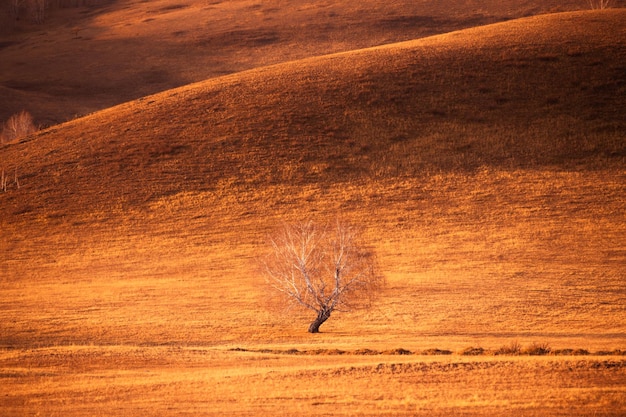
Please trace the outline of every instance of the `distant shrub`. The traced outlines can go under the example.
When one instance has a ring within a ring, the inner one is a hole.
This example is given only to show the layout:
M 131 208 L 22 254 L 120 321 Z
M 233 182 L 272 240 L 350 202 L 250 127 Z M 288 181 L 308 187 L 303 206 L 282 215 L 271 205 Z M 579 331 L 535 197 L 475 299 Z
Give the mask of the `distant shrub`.
M 470 356 L 477 356 L 482 355 L 486 352 L 483 348 L 479 347 L 471 347 L 464 349 L 461 353 L 461 355 Z
M 526 347 L 521 353 L 527 355 L 537 356 L 550 354 L 551 350 L 551 349 L 547 343 L 539 343 L 533 342 L 530 346 Z
M 552 351 L 552 354 L 557 355 L 578 356 L 584 355 L 588 355 L 590 354 L 588 350 L 582 349 L 573 349 L 568 348 L 564 349 L 561 349 Z
M 364 348 L 366 349 L 359 349 L 354 351 L 354 354 L 357 355 L 379 355 L 380 353 L 380 352 L 375 350 Z
M 26 111 L 22 111 L 22 112 L 12 115 L 4 125 L 1 133 L 0 134 L 0 143 L 10 143 L 16 141 L 37 131 L 37 129 L 33 121 L 31 114 Z
M 445 350 L 434 348 L 432 349 L 428 349 L 421 352 L 422 355 L 451 355 L 452 353 L 452 351 L 443 349 Z
M 495 355 L 520 355 L 522 349 L 520 344 L 516 341 L 509 343 L 509 345 L 500 347 L 499 349 L 495 351 Z
M 413 353 L 414 352 L 401 348 L 396 348 L 398 349 L 388 350 L 383 352 L 383 354 L 390 355 L 412 355 Z
M 595 355 L 602 356 L 626 356 L 626 350 L 615 349 L 617 350 L 609 351 L 599 351 L 595 353 Z

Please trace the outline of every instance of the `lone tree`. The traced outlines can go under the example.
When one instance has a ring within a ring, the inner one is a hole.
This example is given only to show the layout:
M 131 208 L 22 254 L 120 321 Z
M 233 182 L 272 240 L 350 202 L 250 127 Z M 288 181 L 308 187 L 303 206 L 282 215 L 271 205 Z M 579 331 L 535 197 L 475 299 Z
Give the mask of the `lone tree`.
M 12 115 L 5 123 L 1 132 L 0 133 L 0 144 L 5 143 L 9 143 L 31 134 L 37 131 L 37 129 L 34 124 L 31 114 L 23 110 L 22 112 Z
M 368 307 L 383 285 L 383 278 L 375 272 L 373 252 L 361 244 L 355 228 L 340 222 L 331 227 L 321 227 L 310 221 L 297 224 L 287 225 L 271 239 L 272 252 L 264 264 L 267 281 L 281 296 L 281 300 L 314 311 L 317 316 L 307 329 L 311 333 L 318 333 L 320 327 L 331 315 L 334 311 L 347 311 L 352 309 Z
M 590 8 L 595 10 L 598 9 L 606 9 L 611 7 L 612 0 L 588 0 L 588 1 Z

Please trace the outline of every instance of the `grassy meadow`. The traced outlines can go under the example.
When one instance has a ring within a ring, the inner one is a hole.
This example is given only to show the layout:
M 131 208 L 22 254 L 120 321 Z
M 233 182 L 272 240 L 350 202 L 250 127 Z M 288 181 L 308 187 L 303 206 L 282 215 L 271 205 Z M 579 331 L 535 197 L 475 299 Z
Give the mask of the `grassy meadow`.
M 159 415 L 232 415 L 617 416 L 626 414 L 626 220 L 626 69 L 626 10 L 559 12 L 569 4 L 487 2 L 472 21 L 473 1 L 449 16 L 448 24 L 409 25 L 408 15 L 442 23 L 445 12 L 416 7 L 397 17 L 402 2 L 393 3 L 383 28 L 380 9 L 315 2 L 269 9 L 247 2 L 163 2 L 118 2 L 91 11 L 93 22 L 71 42 L 95 40 L 138 31 L 140 24 L 182 34 L 172 48 L 181 51 L 192 28 L 174 29 L 185 13 L 223 13 L 222 25 L 241 7 L 248 7 L 244 26 L 259 27 L 257 44 L 219 42 L 223 67 L 182 75 L 179 81 L 128 90 L 105 99 L 78 89 L 65 98 L 93 113 L 56 125 L 0 149 L 0 166 L 7 174 L 6 189 L 0 196 L 0 408 L 6 416 Z M 370 310 L 335 313 L 316 336 L 305 332 L 312 315 L 274 305 L 260 272 L 260 261 L 268 249 L 268 235 L 282 223 L 308 219 L 346 219 L 362 228 L 388 284 Z M 57 104 L 55 111 L 38 108 L 50 120 L 68 120 L 68 108 Z M 57 46 L 70 45 L 51 16 L 49 33 Z M 291 40 L 307 41 L 307 32 L 328 35 L 294 50 Z M 353 18 L 371 38 L 350 33 Z M 98 78 L 130 75 L 103 68 Z M 331 26 L 320 16 L 341 18 L 342 25 Z M 258 22 L 274 27 L 273 39 Z M 150 15 L 144 9 L 159 6 L 161 12 Z M 9 45 L 0 54 L 15 53 Z
M 66 415 L 278 415 L 431 415 L 435 416 L 464 415 L 472 416 L 485 415 L 540 416 L 593 415 L 616 416 L 622 414 L 624 391 L 624 360 L 593 357 L 573 357 L 565 358 L 544 357 L 472 358 L 345 355 L 306 356 L 259 354 L 220 351 L 199 347 L 112 347 L 106 348 L 82 347 L 47 348 L 33 352 L 3 352 L 2 363 L 11 370 L 3 377 L 12 393 L 3 399 L 3 415 L 36 415 L 41 409 L 49 416 Z

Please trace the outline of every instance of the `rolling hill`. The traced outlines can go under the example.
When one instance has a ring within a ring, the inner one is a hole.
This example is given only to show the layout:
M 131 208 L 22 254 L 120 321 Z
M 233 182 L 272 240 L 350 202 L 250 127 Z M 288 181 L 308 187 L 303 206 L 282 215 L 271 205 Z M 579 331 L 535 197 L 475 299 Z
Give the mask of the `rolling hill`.
M 148 96 L 53 127 L 0 150 L 0 165 L 8 176 L 6 192 L 0 193 L 1 315 L 4 329 L 0 346 L 22 346 L 58 344 L 136 344 L 321 343 L 338 345 L 456 347 L 476 342 L 495 345 L 511 339 L 548 341 L 554 345 L 608 349 L 626 345 L 623 278 L 626 274 L 625 184 L 626 10 L 563 13 L 525 18 L 399 43 L 283 63 L 227 75 Z M 328 332 L 312 342 L 304 332 L 305 315 L 275 315 L 264 308 L 265 299 L 255 262 L 265 249 L 265 235 L 282 222 L 308 218 L 329 219 L 341 216 L 365 228 L 389 283 L 374 312 L 347 314 L 324 325 Z
M 51 8 L 43 25 L 32 25 L 24 14 L 16 23 L 3 20 L 7 6 L 0 5 L 0 109 L 0 120 L 4 121 L 11 115 L 23 110 L 31 111 L 37 123 L 46 127 L 127 101 L 209 78 L 273 64 L 326 54 L 409 40 L 470 27 L 544 13 L 585 9 L 589 6 L 585 0 L 546 1 L 526 0 L 485 1 L 449 0 L 442 2 L 418 2 L 407 0 L 382 3 L 376 0 L 354 2 L 329 2 L 322 0 L 287 2 L 280 0 L 253 1 L 249 0 L 214 1 L 196 0 L 76 0 L 50 1 L 82 7 Z

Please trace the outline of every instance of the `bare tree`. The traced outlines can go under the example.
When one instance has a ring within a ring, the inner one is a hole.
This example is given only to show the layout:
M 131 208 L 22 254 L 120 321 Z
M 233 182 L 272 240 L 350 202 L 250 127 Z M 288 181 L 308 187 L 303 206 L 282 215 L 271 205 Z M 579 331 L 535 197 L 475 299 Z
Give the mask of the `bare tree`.
M 7 186 L 8 178 L 5 174 L 5 173 L 4 169 L 1 170 L 0 179 L 0 190 L 3 190 L 1 191 L 6 192 L 7 190 Z
M 267 280 L 271 287 L 281 295 L 281 300 L 314 311 L 317 316 L 307 329 L 311 333 L 318 333 L 320 327 L 331 315 L 334 311 L 343 311 L 369 306 L 383 284 L 383 279 L 375 270 L 373 252 L 362 244 L 354 227 L 338 222 L 332 227 L 320 227 L 310 221 L 299 224 L 285 226 L 271 241 L 271 253 L 264 265 Z
M 0 171 L 0 190 L 7 193 L 7 189 L 9 184 L 9 175 L 5 171 L 3 167 Z M 15 167 L 14 174 L 14 180 L 13 184 L 17 190 L 20 188 L 20 185 L 17 173 L 17 167 Z
M 44 22 L 48 9 L 55 9 L 73 7 L 79 7 L 87 5 L 91 3 L 96 4 L 102 0 L 0 0 L 1 5 L 3 1 L 7 4 L 6 9 L 10 18 L 14 21 L 18 19 L 22 13 L 23 13 L 34 22 L 40 24 Z
M 612 0 L 588 0 L 591 9 L 605 9 L 611 7 Z
M 21 8 L 24 2 L 24 0 L 10 0 L 8 1 L 9 7 L 9 13 L 11 17 L 13 20 L 17 20 L 19 16 Z
M 5 124 L 0 135 L 0 143 L 6 142 L 8 143 L 12 142 L 37 131 L 36 127 L 34 124 L 32 116 L 27 111 L 22 111 L 22 112 L 12 115 Z
M 32 21 L 38 24 L 43 23 L 45 19 L 45 15 L 48 4 L 47 5 L 47 0 L 26 0 L 26 6 L 28 14 Z

